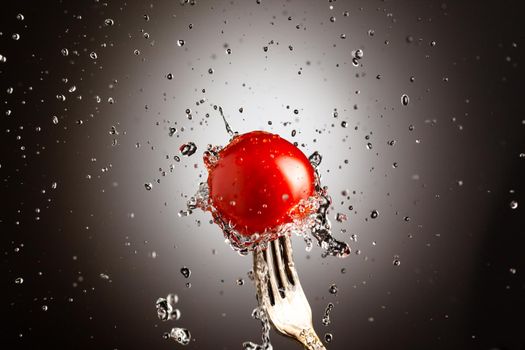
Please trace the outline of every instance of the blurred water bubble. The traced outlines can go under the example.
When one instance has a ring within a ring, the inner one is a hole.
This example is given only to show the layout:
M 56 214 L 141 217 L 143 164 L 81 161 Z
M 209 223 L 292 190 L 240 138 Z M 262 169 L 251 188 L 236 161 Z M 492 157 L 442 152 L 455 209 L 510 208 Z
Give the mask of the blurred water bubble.
M 194 154 L 197 150 L 197 146 L 192 142 L 188 142 L 188 143 L 181 145 L 179 149 L 182 155 L 188 157 Z
M 324 335 L 324 339 L 326 343 L 331 343 L 333 339 L 333 337 L 332 333 L 327 333 Z
M 187 345 L 189 344 L 191 339 L 191 335 L 189 331 L 187 330 L 188 329 L 175 327 L 174 329 L 173 327 L 169 334 L 169 337 L 177 342 L 182 345 Z
M 513 209 L 517 209 L 518 207 L 518 202 L 516 200 L 512 200 L 510 203 L 510 208 Z
M 400 266 L 401 262 L 399 258 L 399 256 L 394 256 L 393 263 L 394 266 Z
M 403 106 L 407 106 L 409 103 L 409 96 L 407 94 L 403 94 L 401 97 L 401 102 Z
M 181 274 L 186 278 L 189 278 L 191 275 L 191 270 L 187 267 L 185 266 L 180 269 Z

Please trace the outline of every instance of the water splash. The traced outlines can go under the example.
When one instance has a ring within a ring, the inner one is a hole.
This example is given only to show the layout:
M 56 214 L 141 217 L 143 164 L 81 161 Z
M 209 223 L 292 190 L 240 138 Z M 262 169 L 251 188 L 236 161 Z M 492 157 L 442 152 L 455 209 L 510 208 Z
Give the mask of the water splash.
M 265 247 L 267 243 L 281 236 L 294 234 L 303 238 L 306 245 L 306 250 L 311 251 L 313 237 L 319 246 L 324 250 L 322 257 L 330 256 L 345 257 L 349 256 L 351 252 L 350 246 L 345 242 L 335 239 L 331 233 L 331 225 L 328 215 L 332 200 L 327 191 L 326 187 L 321 186 L 318 169 L 323 157 L 316 151 L 308 158 L 315 171 L 315 192 L 309 199 L 300 201 L 292 211 L 295 215 L 290 215 L 296 218 L 291 222 L 269 229 L 262 233 L 256 233 L 250 236 L 246 236 L 237 231 L 233 223 L 224 219 L 211 203 L 207 182 L 200 183 L 197 193 L 187 201 L 187 211 L 181 211 L 178 216 L 185 216 L 190 214 L 197 208 L 211 212 L 215 223 L 222 229 L 226 242 L 241 255 L 246 255 L 259 246 Z M 222 147 L 209 145 L 204 155 L 204 163 L 209 167 L 214 165 L 219 159 L 219 153 Z
M 214 110 L 218 110 L 223 120 L 226 130 L 228 134 L 231 138 L 234 138 L 238 133 L 233 131 L 231 128 L 224 115 L 223 110 L 221 106 L 213 105 Z
M 273 348 L 270 341 L 270 337 L 269 333 L 271 328 L 269 318 L 268 318 L 266 309 L 262 301 L 261 295 L 268 295 L 268 280 L 269 282 L 268 266 L 264 260 L 263 254 L 255 254 L 256 259 L 255 263 L 254 272 L 255 275 L 253 281 L 256 286 L 259 305 L 252 313 L 252 317 L 261 321 L 262 325 L 262 344 L 260 345 L 249 341 L 243 343 L 243 349 L 248 350 L 272 350 Z M 255 248 L 262 251 L 265 247 L 259 246 Z
M 324 315 L 322 319 L 322 324 L 325 326 L 327 326 L 331 324 L 330 314 L 334 307 L 334 304 L 330 302 L 327 306 L 325 310 Z
M 269 334 L 271 326 L 265 309 L 261 305 L 253 310 L 252 315 L 253 318 L 261 321 L 262 327 L 262 343 L 261 345 L 248 341 L 242 344 L 244 350 L 272 350 L 273 348 L 270 342 L 270 336 Z

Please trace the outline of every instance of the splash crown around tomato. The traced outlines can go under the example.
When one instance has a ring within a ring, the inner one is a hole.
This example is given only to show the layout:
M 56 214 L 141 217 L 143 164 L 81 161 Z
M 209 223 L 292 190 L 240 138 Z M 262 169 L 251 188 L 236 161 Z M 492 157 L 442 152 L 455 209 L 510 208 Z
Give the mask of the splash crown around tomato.
M 294 145 L 277 135 L 261 131 L 254 131 L 236 136 L 227 146 L 218 152 L 216 161 L 207 163 L 209 173 L 208 182 L 210 204 L 221 220 L 232 225 L 237 232 L 244 236 L 251 236 L 256 233 L 260 234 L 273 230 L 281 224 L 286 224 L 309 213 L 296 211 L 301 201 L 309 199 L 315 192 L 315 172 L 307 157 Z

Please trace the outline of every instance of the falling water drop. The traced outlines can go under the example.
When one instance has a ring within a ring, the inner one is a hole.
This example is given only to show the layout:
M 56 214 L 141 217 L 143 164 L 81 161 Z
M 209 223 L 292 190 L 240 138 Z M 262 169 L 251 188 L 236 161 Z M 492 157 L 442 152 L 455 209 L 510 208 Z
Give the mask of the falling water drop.
M 191 274 L 191 270 L 187 267 L 185 266 L 180 269 L 181 274 L 186 278 L 189 278 Z
M 401 97 L 401 102 L 403 106 L 407 106 L 409 103 L 409 96 L 407 94 L 403 94 Z

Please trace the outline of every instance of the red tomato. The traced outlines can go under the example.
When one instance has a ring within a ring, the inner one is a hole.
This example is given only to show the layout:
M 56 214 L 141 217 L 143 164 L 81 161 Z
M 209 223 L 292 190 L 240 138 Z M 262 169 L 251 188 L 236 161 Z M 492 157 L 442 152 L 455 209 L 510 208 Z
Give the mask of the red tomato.
M 281 224 L 289 222 L 298 215 L 294 210 L 301 199 L 308 199 L 315 191 L 315 179 L 314 170 L 307 158 L 299 149 L 289 142 L 277 135 L 261 131 L 254 131 L 236 137 L 232 142 L 219 152 L 217 161 L 209 166 L 208 184 L 211 204 L 224 221 L 232 223 L 237 231 L 246 236 L 272 229 Z

